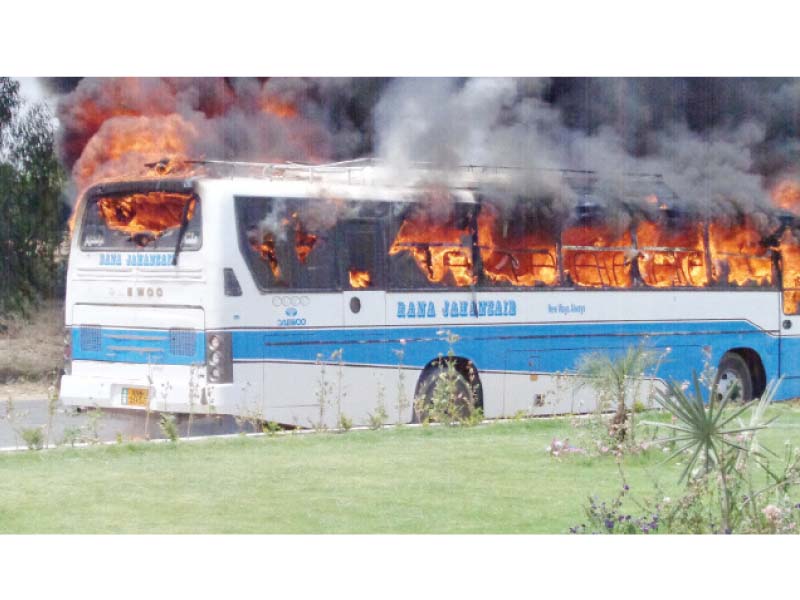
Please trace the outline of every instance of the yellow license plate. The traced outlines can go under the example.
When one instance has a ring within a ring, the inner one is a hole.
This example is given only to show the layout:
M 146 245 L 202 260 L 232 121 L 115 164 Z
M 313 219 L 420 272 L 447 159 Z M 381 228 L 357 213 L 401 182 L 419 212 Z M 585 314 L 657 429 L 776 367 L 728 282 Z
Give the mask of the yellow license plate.
M 139 406 L 146 407 L 148 404 L 149 389 L 133 388 L 123 388 L 122 399 L 122 404 L 130 406 Z

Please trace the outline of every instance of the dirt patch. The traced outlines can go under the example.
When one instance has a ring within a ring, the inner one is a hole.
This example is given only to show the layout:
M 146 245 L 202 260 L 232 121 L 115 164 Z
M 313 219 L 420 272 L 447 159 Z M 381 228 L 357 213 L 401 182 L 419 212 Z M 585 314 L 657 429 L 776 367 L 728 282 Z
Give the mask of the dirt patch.
M 10 399 L 15 403 L 37 400 L 46 400 L 48 397 L 50 383 L 45 379 L 38 381 L 30 381 L 7 384 L 0 384 L 0 416 L 5 410 L 4 404 Z
M 63 365 L 64 333 L 64 302 L 48 302 L 32 314 L 29 319 L 16 318 L 8 319 L 0 318 L 0 384 L 23 384 L 27 382 L 45 382 L 44 389 L 53 382 Z

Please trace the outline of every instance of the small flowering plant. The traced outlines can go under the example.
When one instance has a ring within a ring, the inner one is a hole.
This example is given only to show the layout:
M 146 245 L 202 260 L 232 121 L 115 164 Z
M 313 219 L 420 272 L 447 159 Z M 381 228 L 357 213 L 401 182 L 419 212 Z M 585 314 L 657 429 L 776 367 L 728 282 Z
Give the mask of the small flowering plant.
M 764 528 L 767 532 L 774 533 L 798 533 L 798 521 L 800 521 L 800 503 L 795 504 L 785 503 L 780 503 L 776 504 L 769 504 L 762 509 Z
M 630 489 L 627 483 L 623 483 L 622 487 L 615 498 L 609 502 L 601 501 L 595 496 L 589 497 L 589 504 L 586 508 L 587 522 L 570 528 L 569 532 L 575 534 L 648 534 L 657 533 L 662 520 L 661 513 L 662 508 L 661 504 L 657 504 L 654 510 L 641 515 L 635 516 L 623 510 L 623 502 Z M 665 503 L 669 504 L 669 498 L 665 498 Z
M 568 438 L 561 440 L 554 437 L 550 444 L 545 449 L 550 455 L 556 458 L 563 455 L 576 454 L 585 454 L 586 452 L 581 448 L 570 445 Z

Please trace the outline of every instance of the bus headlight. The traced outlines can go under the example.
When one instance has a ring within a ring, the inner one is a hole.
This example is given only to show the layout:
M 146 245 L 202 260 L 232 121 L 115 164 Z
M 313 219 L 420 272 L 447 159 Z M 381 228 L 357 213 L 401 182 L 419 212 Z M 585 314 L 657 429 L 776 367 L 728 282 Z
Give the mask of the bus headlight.
M 207 381 L 212 384 L 227 383 L 232 383 L 232 345 L 231 334 L 227 332 L 206 333 L 206 349 Z

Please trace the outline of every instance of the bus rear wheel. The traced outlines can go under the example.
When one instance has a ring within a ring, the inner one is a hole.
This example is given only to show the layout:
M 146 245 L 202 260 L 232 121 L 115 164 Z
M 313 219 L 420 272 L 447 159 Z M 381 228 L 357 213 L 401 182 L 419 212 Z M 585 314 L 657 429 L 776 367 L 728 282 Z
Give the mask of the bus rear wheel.
M 444 360 L 432 366 L 424 373 L 418 385 L 414 403 L 412 423 L 420 423 L 430 420 L 435 420 L 436 413 L 444 409 L 449 409 L 450 417 L 454 420 L 468 420 L 481 405 L 476 386 L 472 384 L 460 369 L 449 369 Z
M 731 401 L 750 402 L 753 398 L 753 377 L 747 362 L 738 354 L 731 352 L 724 354 L 720 361 L 715 380 L 715 386 L 718 396 L 718 400 L 724 398 L 730 388 L 736 384 L 738 390 L 734 392 Z

